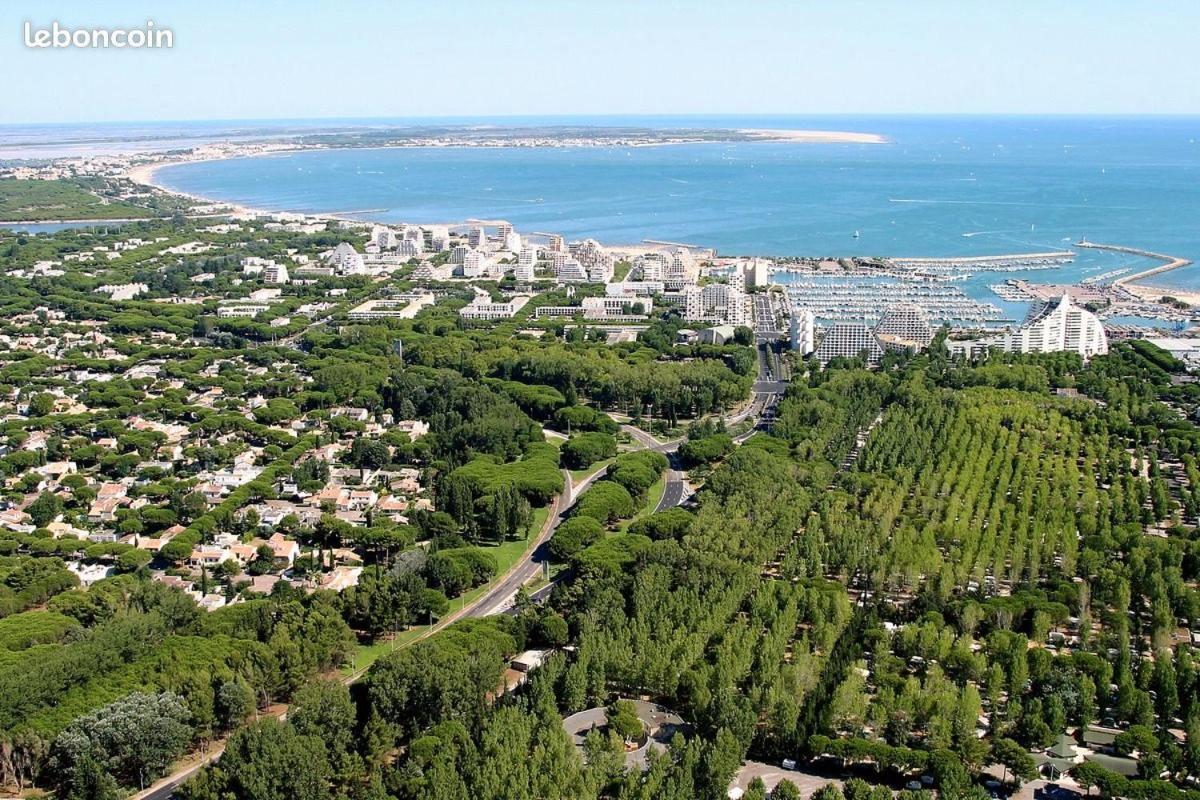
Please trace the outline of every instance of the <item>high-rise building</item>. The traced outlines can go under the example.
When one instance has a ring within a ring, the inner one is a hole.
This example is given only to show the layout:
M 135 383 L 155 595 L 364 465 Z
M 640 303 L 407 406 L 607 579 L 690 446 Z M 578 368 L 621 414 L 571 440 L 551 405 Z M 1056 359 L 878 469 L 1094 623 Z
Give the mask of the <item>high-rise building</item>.
M 1102 324 L 1096 315 L 1073 304 L 1065 292 L 1057 302 L 1049 301 L 1032 308 L 1021 327 L 1003 337 L 1002 347 L 1011 352 L 1036 353 L 1068 351 L 1077 353 L 1086 360 L 1108 352 L 1107 337 Z
M 387 250 L 394 249 L 398 243 L 398 238 L 394 230 L 386 226 L 377 226 L 372 229 L 371 240 L 381 249 Z
M 583 283 L 588 281 L 588 276 L 583 266 L 577 259 L 560 253 L 555 253 L 555 273 L 558 283 Z M 559 255 L 564 256 L 560 260 Z
M 489 271 L 489 264 L 490 260 L 484 251 L 477 249 L 471 249 L 465 254 L 463 262 L 463 276 L 469 278 L 475 278 L 487 275 Z
M 513 275 L 516 280 L 526 282 L 533 281 L 535 277 L 536 255 L 536 251 L 533 247 L 525 246 L 520 250 L 516 264 L 513 270 Z
M 596 283 L 608 283 L 613 278 L 615 267 L 615 260 L 613 256 L 606 252 L 602 252 L 593 255 L 587 268 L 589 280 Z
M 419 226 L 413 225 L 406 225 L 403 231 L 402 240 L 407 242 L 411 242 L 416 249 L 417 253 L 423 252 L 425 248 L 425 237 L 424 232 Z
M 790 348 L 804 357 L 815 350 L 815 319 L 813 313 L 805 308 L 794 308 L 790 317 Z
M 706 322 L 723 322 L 736 326 L 747 325 L 746 294 L 727 284 L 716 283 L 703 286 L 687 286 L 684 291 L 684 318 L 689 321 Z
M 885 348 L 897 350 L 922 350 L 929 345 L 933 337 L 933 330 L 924 309 L 914 304 L 894 304 L 886 307 L 874 330 L 877 338 Z
M 484 227 L 480 225 L 475 225 L 470 228 L 468 232 L 468 246 L 475 248 L 479 248 L 484 246 L 487 240 Z
M 641 281 L 653 281 L 655 282 L 664 281 L 665 273 L 665 258 L 659 254 L 648 254 L 638 258 L 635 263 L 635 271 Z
M 363 274 L 366 272 L 365 265 L 362 255 L 356 251 L 350 243 L 342 242 L 333 249 L 325 258 L 338 274 L 343 275 Z
M 695 284 L 699 277 L 699 268 L 689 251 L 683 248 L 679 248 L 670 255 L 665 271 L 664 279 L 669 286 L 682 288 L 684 286 Z
M 563 236 L 556 234 L 549 234 L 547 250 L 554 253 L 561 252 L 565 252 L 566 250 L 565 240 Z
M 861 322 L 839 322 L 828 328 L 815 352 L 817 358 L 823 366 L 835 358 L 857 358 L 864 357 L 868 366 L 877 366 L 883 354 L 883 349 L 871 329 Z

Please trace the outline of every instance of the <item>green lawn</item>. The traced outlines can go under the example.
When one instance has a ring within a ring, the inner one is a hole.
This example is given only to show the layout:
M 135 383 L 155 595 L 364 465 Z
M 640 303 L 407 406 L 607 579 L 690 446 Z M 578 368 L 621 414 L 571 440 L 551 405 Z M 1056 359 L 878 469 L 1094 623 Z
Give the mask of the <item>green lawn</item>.
M 665 491 L 667 480 L 667 474 L 665 470 L 656 482 L 647 489 L 645 501 L 632 519 L 621 521 L 617 526 L 616 530 L 622 532 L 626 530 L 633 521 L 653 513 L 657 507 Z
M 595 463 L 586 468 L 578 470 L 571 470 L 570 473 L 573 483 L 577 485 L 592 475 L 613 463 L 616 459 L 610 458 Z
M 549 506 L 533 509 L 529 536 L 525 539 L 507 541 L 499 545 L 484 545 L 483 549 L 494 556 L 497 562 L 497 575 L 493 580 L 450 600 L 449 613 L 452 613 L 484 596 L 508 570 L 521 560 L 532 545 L 545 522 L 549 513 Z M 392 640 L 383 640 L 368 644 L 359 644 L 352 657 L 352 663 L 342 669 L 343 676 L 349 676 L 358 670 L 371 665 L 376 660 L 387 653 L 407 646 L 428 630 L 428 625 L 420 625 L 401 632 Z

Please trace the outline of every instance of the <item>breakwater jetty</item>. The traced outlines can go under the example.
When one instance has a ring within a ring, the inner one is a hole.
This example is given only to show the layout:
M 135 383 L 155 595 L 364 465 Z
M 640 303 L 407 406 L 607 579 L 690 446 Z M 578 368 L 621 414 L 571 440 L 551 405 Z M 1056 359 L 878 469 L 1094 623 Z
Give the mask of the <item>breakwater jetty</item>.
M 1130 275 L 1123 276 L 1113 281 L 1113 286 L 1126 286 L 1152 276 L 1158 275 L 1192 264 L 1190 260 L 1173 256 L 1120 245 L 1103 244 L 1082 240 L 1076 243 L 1077 247 L 1121 253 L 1160 261 L 1165 263 Z

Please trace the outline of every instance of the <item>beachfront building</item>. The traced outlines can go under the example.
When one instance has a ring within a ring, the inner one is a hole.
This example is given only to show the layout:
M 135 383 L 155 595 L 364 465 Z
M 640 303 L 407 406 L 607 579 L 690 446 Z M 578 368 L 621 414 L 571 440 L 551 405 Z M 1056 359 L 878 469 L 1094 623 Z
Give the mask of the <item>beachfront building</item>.
M 660 254 L 655 253 L 641 256 L 635 261 L 633 271 L 642 281 L 651 282 L 663 282 L 666 271 L 666 258 Z
M 1084 360 L 1108 352 L 1107 337 L 1102 324 L 1096 315 L 1071 303 L 1069 294 L 1064 293 L 1057 302 L 1049 301 L 1032 308 L 1021 327 L 1002 337 L 1001 346 L 1009 352 L 1038 353 L 1067 351 L 1078 353 Z
M 863 358 L 868 366 L 878 366 L 883 354 L 883 349 L 872 330 L 865 324 L 858 322 L 838 322 L 828 328 L 815 352 L 816 357 L 823 367 L 835 358 Z
M 678 290 L 686 286 L 696 284 L 699 278 L 699 266 L 695 261 L 690 252 L 684 248 L 678 248 L 670 256 L 665 269 L 664 279 L 669 288 Z
M 789 329 L 791 349 L 803 356 L 811 354 L 815 349 L 815 317 L 810 310 L 803 308 L 796 308 L 791 312 Z
M 371 241 L 375 244 L 382 250 L 388 250 L 395 249 L 398 245 L 399 239 L 396 233 L 393 229 L 386 226 L 375 226 L 372 230 Z
M 689 321 L 721 322 L 736 326 L 747 325 L 747 305 L 745 293 L 728 284 L 714 283 L 702 287 L 689 285 L 684 291 L 684 318 Z
M 548 241 L 547 250 L 553 253 L 564 252 L 566 248 L 565 240 L 563 236 L 558 234 L 550 234 L 548 237 Z
M 475 225 L 470 228 L 468 232 L 467 242 L 470 247 L 475 248 L 480 248 L 486 245 L 487 239 L 485 229 L 482 225 Z
M 918 351 L 928 347 L 933 337 L 933 331 L 926 313 L 920 306 L 906 303 L 889 305 L 885 309 L 874 331 L 881 344 L 887 349 L 900 350 L 910 349 Z

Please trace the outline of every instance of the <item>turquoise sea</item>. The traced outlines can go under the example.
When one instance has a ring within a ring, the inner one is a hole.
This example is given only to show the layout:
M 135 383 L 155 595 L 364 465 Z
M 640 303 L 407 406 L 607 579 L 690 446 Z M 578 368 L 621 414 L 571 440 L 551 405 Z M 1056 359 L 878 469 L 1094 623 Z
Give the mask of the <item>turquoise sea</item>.
M 1053 117 L 720 117 L 622 117 L 491 120 L 495 124 L 576 124 L 664 127 L 832 129 L 883 134 L 888 144 L 711 143 L 631 148 L 416 148 L 331 150 L 172 166 L 158 172 L 163 184 L 192 193 L 274 210 L 337 213 L 368 220 L 446 223 L 472 218 L 507 219 L 524 231 L 549 231 L 626 245 L 648 238 L 714 246 L 721 254 L 950 256 L 1060 250 L 1081 238 L 1200 259 L 1200 118 Z M 1083 251 L 1071 266 L 1028 274 L 1037 281 L 1070 281 L 1124 267 L 1142 268 L 1145 262 L 1119 254 Z M 999 303 L 985 285 L 1024 273 L 980 273 L 963 285 L 969 294 Z M 1164 275 L 1160 284 L 1200 289 L 1200 267 L 1193 266 Z

